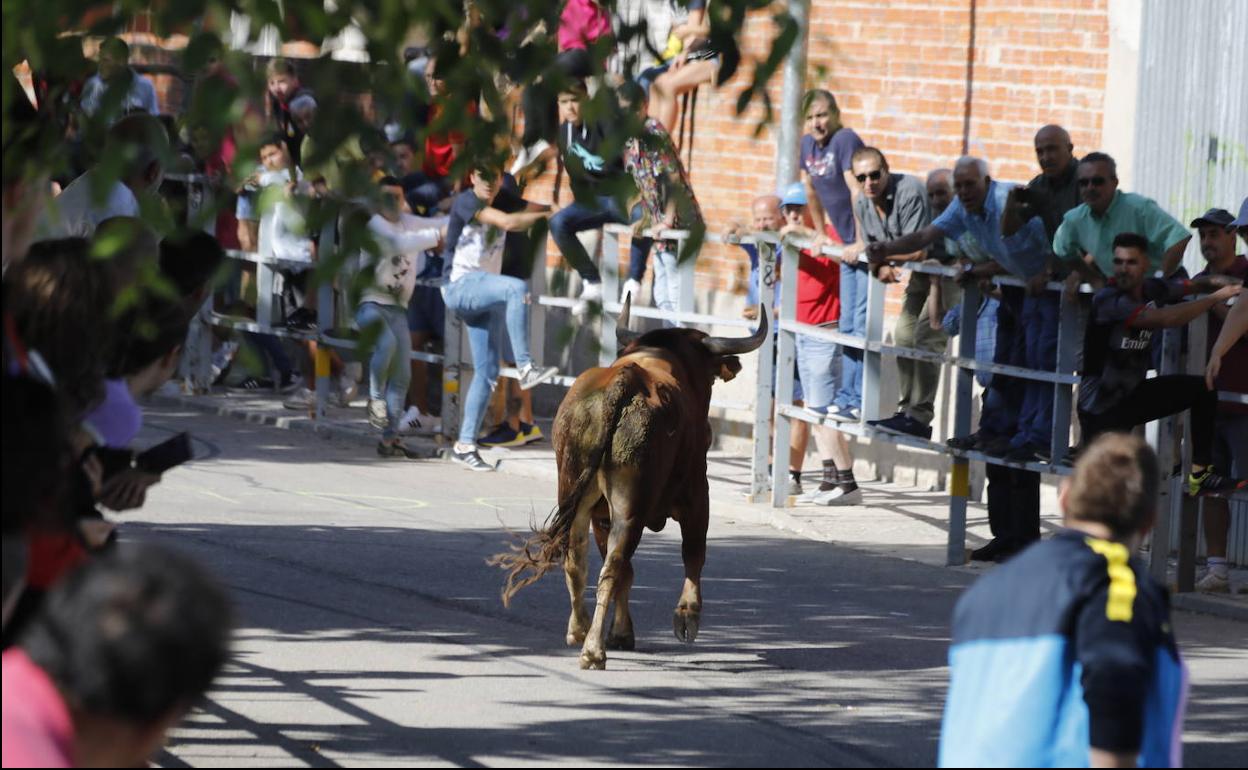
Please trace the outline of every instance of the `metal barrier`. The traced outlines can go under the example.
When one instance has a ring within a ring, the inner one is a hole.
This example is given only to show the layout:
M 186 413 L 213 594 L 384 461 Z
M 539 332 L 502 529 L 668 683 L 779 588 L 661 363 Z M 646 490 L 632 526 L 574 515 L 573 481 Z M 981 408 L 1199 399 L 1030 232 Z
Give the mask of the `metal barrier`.
M 871 276 L 868 281 L 866 337 L 859 337 L 796 322 L 797 280 L 783 281 L 779 322 L 758 353 L 753 403 L 713 400 L 712 406 L 753 412 L 750 496 L 770 494 L 773 507 L 789 505 L 789 479 L 785 469 L 793 420 L 825 425 L 850 435 L 927 450 L 950 458 L 950 502 L 946 560 L 951 565 L 965 563 L 966 518 L 970 495 L 969 462 L 981 461 L 1055 475 L 1069 475 L 1073 468 L 1063 463 L 1070 441 L 1074 385 L 1080 380 L 1076 369 L 1082 351 L 1087 285 L 1080 287 L 1083 298 L 1072 301 L 1058 282 L 1048 283 L 1047 290 L 1061 294 L 1055 371 L 1041 371 L 975 360 L 976 317 L 980 296 L 977 284 L 963 288 L 959 338 L 954 356 L 883 343 L 886 284 Z M 1013 462 L 974 451 L 954 450 L 936 441 L 876 430 L 865 423 L 881 416 L 881 369 L 884 354 L 955 366 L 954 437 L 971 433 L 975 372 L 986 372 L 1054 384 L 1054 420 L 1050 462 Z M 813 336 L 863 351 L 863 401 L 859 423 L 831 422 L 791 403 L 797 334 Z M 323 280 L 318 289 L 318 332 L 297 332 L 278 325 L 272 302 L 273 271 L 284 268 L 308 268 L 308 264 L 241 252 L 228 252 L 229 257 L 257 264 L 258 309 L 256 322 L 211 313 L 210 323 L 221 327 L 317 342 L 315 418 L 323 418 L 330 385 L 330 349 L 356 350 L 356 341 L 332 334 L 335 324 L 334 286 Z M 1180 590 L 1190 590 L 1197 537 L 1195 515 L 1202 503 L 1180 494 L 1178 478 L 1165 488 L 1159 507 L 1162 516 L 1153 534 L 1151 570 L 1162 578 L 1176 532 L 1180 557 Z M 447 310 L 443 356 L 414 351 L 411 358 L 443 365 L 442 434 L 453 438 L 458 432 L 464 376 L 472 367 L 464 353 L 462 320 Z M 628 226 L 608 225 L 603 230 L 601 269 L 604 295 L 599 340 L 602 365 L 615 359 L 615 320 L 620 309 L 619 258 L 621 238 L 633 234 Z M 681 293 L 676 311 L 634 306 L 632 316 L 680 324 L 753 328 L 754 322 L 693 312 L 695 259 L 681 264 Z M 535 363 L 545 363 L 546 314 L 549 308 L 572 309 L 579 300 L 547 294 L 545 243 L 538 248 L 531 278 L 531 349 Z M 774 233 L 753 233 L 739 238 L 708 234 L 705 241 L 726 244 L 752 243 L 777 245 L 793 276 L 801 250 L 811 244 L 801 239 L 781 239 Z M 1173 467 L 1172 449 L 1180 418 L 1176 415 L 1149 427 L 1149 440 L 1157 450 L 1163 467 Z M 759 248 L 759 297 L 773 296 L 777 248 Z M 1205 318 L 1193 322 L 1185 371 L 1203 373 Z M 1163 334 L 1163 373 L 1180 371 L 1180 330 L 1172 329 Z M 904 263 L 902 270 L 947 278 L 957 277 L 957 269 L 926 263 Z M 321 232 L 321 246 L 334 243 L 336 225 L 329 221 Z M 551 384 L 569 387 L 576 375 L 567 371 L 552 379 Z M 997 285 L 1023 287 L 1025 282 L 1007 275 L 993 279 Z M 674 230 L 661 233 L 663 238 L 682 242 L 690 233 Z M 1248 395 L 1221 393 L 1222 400 L 1248 403 Z M 822 255 L 840 258 L 842 249 L 828 245 Z M 502 369 L 500 377 L 519 377 L 516 369 Z M 441 286 L 443 281 L 420 281 L 423 286 Z M 780 458 L 769 473 L 769 457 Z

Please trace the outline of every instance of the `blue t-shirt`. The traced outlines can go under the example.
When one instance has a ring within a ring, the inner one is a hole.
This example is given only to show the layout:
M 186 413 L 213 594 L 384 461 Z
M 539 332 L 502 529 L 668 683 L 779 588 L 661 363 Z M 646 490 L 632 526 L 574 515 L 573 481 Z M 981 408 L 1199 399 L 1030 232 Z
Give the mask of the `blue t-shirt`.
M 828 221 L 832 224 L 843 243 L 848 244 L 857 241 L 853 217 L 851 193 L 843 174 L 850 169 L 853 152 L 866 145 L 852 129 L 842 128 L 834 133 L 825 146 L 819 147 L 812 135 L 803 135 L 801 142 L 801 167 L 810 177 Z

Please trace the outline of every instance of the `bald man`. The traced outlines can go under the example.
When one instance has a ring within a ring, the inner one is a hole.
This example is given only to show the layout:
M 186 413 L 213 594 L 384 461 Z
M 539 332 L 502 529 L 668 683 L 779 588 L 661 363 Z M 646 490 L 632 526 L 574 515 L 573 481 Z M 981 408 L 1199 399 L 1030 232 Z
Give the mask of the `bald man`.
M 781 211 L 781 199 L 775 195 L 762 195 L 756 197 L 751 204 L 751 231 L 777 232 L 785 223 Z M 746 252 L 750 260 L 750 269 L 744 317 L 755 320 L 760 297 L 759 286 L 759 260 L 758 247 L 751 243 L 741 243 L 739 247 Z M 772 304 L 773 309 L 778 305 L 778 276 L 772 276 L 772 282 L 776 289 Z M 739 233 L 745 229 L 739 225 L 734 225 L 732 230 Z M 779 256 L 777 252 L 777 272 L 779 267 Z

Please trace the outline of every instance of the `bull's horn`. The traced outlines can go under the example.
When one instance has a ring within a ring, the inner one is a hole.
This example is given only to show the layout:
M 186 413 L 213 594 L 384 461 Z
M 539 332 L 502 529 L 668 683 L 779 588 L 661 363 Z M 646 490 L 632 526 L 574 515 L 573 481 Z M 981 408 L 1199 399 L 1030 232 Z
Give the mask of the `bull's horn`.
M 714 354 L 721 355 L 735 355 L 751 352 L 759 348 L 766 339 L 768 332 L 768 314 L 765 304 L 761 304 L 759 311 L 760 324 L 754 334 L 748 337 L 740 338 L 706 337 L 703 341 L 703 345 Z
M 625 301 L 620 314 L 617 320 L 616 327 L 617 344 L 622 348 L 641 336 L 641 332 L 632 331 L 629 328 L 631 309 L 631 291 L 626 294 Z

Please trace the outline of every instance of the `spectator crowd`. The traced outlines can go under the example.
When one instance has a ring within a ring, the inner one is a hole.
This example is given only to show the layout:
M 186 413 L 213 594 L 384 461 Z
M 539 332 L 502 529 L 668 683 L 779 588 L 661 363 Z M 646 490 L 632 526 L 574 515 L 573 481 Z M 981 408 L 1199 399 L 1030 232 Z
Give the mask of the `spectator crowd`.
M 606 73 L 613 42 L 609 4 L 568 0 L 550 18 L 529 20 L 555 32 L 555 62 L 523 90 L 498 73 L 515 117 L 512 136 L 491 150 L 476 147 L 446 111 L 464 104 L 451 92 L 445 64 L 463 34 L 405 54 L 420 97 L 403 119 L 351 132 L 343 141 L 327 141 L 335 95 L 315 92 L 301 81 L 299 65 L 280 57 L 266 63 L 264 90 L 240 122 L 216 132 L 200 120 L 214 94 L 237 92 L 225 51 L 210 34 L 184 116 L 161 115 L 152 83 L 129 64 L 130 47 L 117 37 L 101 44 L 94 74 L 84 73 L 76 104 L 31 103 L 19 89 L 7 116 L 4 172 L 4 764 L 143 763 L 225 664 L 231 615 L 221 588 L 184 555 L 122 542 L 106 513 L 142 507 L 148 490 L 179 462 L 161 460 L 178 446 L 136 453 L 143 399 L 167 386 L 178 372 L 212 373 L 191 386 L 280 393 L 291 409 L 312 409 L 318 370 L 330 371 L 330 404 L 347 405 L 364 392 L 368 419 L 380 433 L 376 453 L 385 458 L 416 459 L 404 436 L 442 432 L 434 391 L 441 379 L 412 352 L 435 352 L 450 309 L 466 325 L 473 374 L 449 457 L 472 471 L 494 471 L 479 448 L 541 441 L 528 392 L 558 374 L 528 348 L 532 298 L 526 283 L 547 233 L 579 278 L 579 314 L 604 301 L 595 254 L 606 223 L 633 226 L 624 293 L 637 302 L 648 268 L 660 309 L 675 310 L 681 293 L 679 262 L 695 257 L 707 225 L 681 156 L 683 96 L 715 84 L 723 54 L 712 43 L 706 0 L 674 19 L 667 47 L 636 79 Z M 898 356 L 899 396 L 894 415 L 863 414 L 864 351 L 814 334 L 798 334 L 794 400 L 812 415 L 794 431 L 788 473 L 809 502 L 833 507 L 862 503 L 846 426 L 864 423 L 877 432 L 931 439 L 942 364 L 965 292 L 972 285 L 978 298 L 975 357 L 1040 372 L 1055 372 L 1062 296 L 1048 287 L 1063 284 L 1071 299 L 1088 305 L 1076 408 L 1081 437 L 1075 456 L 1105 433 L 1129 432 L 1158 417 L 1191 410 L 1186 492 L 1206 500 L 1207 571 L 1199 586 L 1226 591 L 1227 500 L 1248 480 L 1248 405 L 1218 401 L 1218 391 L 1248 393 L 1247 303 L 1234 301 L 1248 272 L 1248 200 L 1222 202 L 1185 226 L 1148 197 L 1119 189 L 1116 163 L 1107 153 L 1077 148 L 1061 125 L 1037 126 L 1034 142 L 1039 173 L 1025 185 L 994 179 L 988 160 L 966 156 L 921 175 L 893 170 L 883 149 L 844 124 L 835 94 L 821 88 L 806 93 L 799 179 L 760 192 L 739 232 L 772 233 L 799 245 L 777 276 L 759 276 L 761 243 L 745 246 L 752 272 L 746 317 L 757 317 L 761 290 L 796 280 L 796 318 L 802 325 L 866 337 L 871 281 L 905 284 L 893 343 L 919 354 Z M 971 559 L 1004 562 L 1040 538 L 1040 463 L 1050 463 L 1055 442 L 1053 382 L 981 371 L 982 407 L 976 432 L 949 439 L 949 447 L 988 455 L 988 510 L 993 539 Z M 316 345 L 326 232 L 349 247 L 352 257 L 336 271 L 336 298 L 346 299 L 357 339 L 364 343 L 359 363 Z M 226 258 L 251 251 L 273 264 L 285 336 L 213 327 L 212 361 L 193 361 L 212 314 L 254 320 L 260 287 L 252 263 Z M 1208 375 L 1149 375 L 1157 360 L 1159 331 L 1210 317 Z M 69 170 L 52 178 L 10 158 L 39 157 L 49 134 L 65 149 Z M 540 200 L 529 185 L 553 161 L 571 199 Z M 812 434 L 822 466 L 817 484 L 801 489 L 807 437 Z M 204 179 L 214 205 L 209 219 L 196 218 L 191 190 Z M 1193 236 L 1205 268 L 1189 277 L 1180 260 Z M 920 261 L 954 269 L 956 278 L 903 269 Z M 1067 508 L 1073 519 L 1097 519 L 1080 508 L 1083 486 Z M 490 111 L 475 97 L 466 101 L 469 118 Z M 1138 535 L 1143 515 L 1121 526 L 1122 534 Z M 518 371 L 497 387 L 502 366 Z M 1091 283 L 1090 302 L 1073 298 Z

